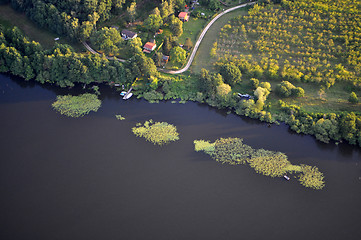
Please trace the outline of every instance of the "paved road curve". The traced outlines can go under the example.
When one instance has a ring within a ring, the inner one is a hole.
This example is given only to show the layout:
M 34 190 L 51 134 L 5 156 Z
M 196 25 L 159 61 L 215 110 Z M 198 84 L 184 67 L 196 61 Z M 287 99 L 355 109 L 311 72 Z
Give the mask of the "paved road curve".
M 160 71 L 172 74 L 177 74 L 182 73 L 188 70 L 192 63 L 194 59 L 196 53 L 200 44 L 208 30 L 213 24 L 216 21 L 222 16 L 225 14 L 235 10 L 241 8 L 255 4 L 257 2 L 251 2 L 245 4 L 239 5 L 228 9 L 224 11 L 211 20 L 203 30 L 196 43 L 189 58 L 188 62 L 185 67 L 179 70 L 175 70 L 157 69 Z M 101 54 L 92 49 L 86 42 L 82 42 L 83 44 L 91 53 L 101 55 Z M 123 62 L 127 61 L 126 60 L 117 58 L 115 57 L 111 57 L 105 56 L 109 60 L 115 60 Z
M 213 19 L 207 25 L 202 32 L 197 41 L 194 47 L 188 62 L 185 67 L 179 70 L 165 70 L 161 69 L 161 71 L 172 74 L 177 74 L 182 73 L 188 70 L 192 63 L 194 59 L 196 53 L 200 44 L 208 30 L 216 20 L 217 20 L 222 16 L 225 14 L 235 10 L 241 8 L 255 4 L 257 2 L 252 2 L 248 3 L 236 6 L 228 9 L 224 11 L 218 15 Z

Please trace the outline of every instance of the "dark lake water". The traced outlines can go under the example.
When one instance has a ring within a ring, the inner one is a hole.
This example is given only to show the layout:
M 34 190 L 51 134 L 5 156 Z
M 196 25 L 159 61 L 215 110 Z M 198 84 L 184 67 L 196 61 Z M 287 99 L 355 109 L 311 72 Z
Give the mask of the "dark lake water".
M 292 134 L 285 125 L 267 127 L 264 123 L 243 118 L 195 103 L 178 104 L 166 103 L 152 104 L 133 98 L 126 102 L 108 88 L 102 88 L 102 106 L 97 113 L 92 113 L 80 119 L 67 118 L 52 110 L 51 105 L 57 94 L 76 93 L 80 90 L 64 90 L 48 86 L 43 86 L 0 74 L 0 214 L 0 240 L 38 240 L 59 239 L 63 240 L 170 239 L 238 239 L 247 239 L 354 240 L 361 240 L 361 149 L 344 144 L 339 145 L 318 143 L 312 137 Z M 320 191 L 305 188 L 295 180 L 288 181 L 278 178 L 274 179 L 257 174 L 248 166 L 230 166 L 212 161 L 206 154 L 194 152 L 193 139 L 214 140 L 221 137 L 241 137 L 247 145 L 286 153 L 292 163 L 316 166 L 325 174 L 326 188 Z M 177 125 L 181 140 L 163 147 L 155 146 L 132 134 L 130 128 L 149 119 L 168 122 Z M 115 118 L 115 114 L 120 114 L 127 119 L 121 122 Z

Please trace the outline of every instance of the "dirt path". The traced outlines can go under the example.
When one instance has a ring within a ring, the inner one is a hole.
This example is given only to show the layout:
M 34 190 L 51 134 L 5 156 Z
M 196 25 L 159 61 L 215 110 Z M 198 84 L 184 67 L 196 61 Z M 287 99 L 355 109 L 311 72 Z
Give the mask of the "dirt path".
M 82 42 L 82 43 L 87 50 L 94 54 L 103 55 L 99 53 L 90 47 L 86 42 Z M 111 57 L 107 56 L 105 57 L 109 60 L 116 60 L 122 62 L 126 62 L 126 60 L 114 57 Z

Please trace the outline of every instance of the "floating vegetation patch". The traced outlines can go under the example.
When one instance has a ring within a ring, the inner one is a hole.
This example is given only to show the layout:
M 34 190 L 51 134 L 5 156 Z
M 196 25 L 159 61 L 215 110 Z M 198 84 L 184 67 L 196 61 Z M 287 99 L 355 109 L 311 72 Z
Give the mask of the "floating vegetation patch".
M 323 178 L 324 178 L 322 173 L 319 171 L 317 167 L 314 167 L 306 165 L 301 165 L 302 172 L 299 177 L 299 182 L 300 180 L 301 184 L 307 187 L 309 187 L 317 189 L 321 189 L 323 188 L 325 184 Z
M 99 100 L 95 94 L 91 94 L 88 93 L 77 96 L 66 95 L 62 96 L 57 96 L 57 100 L 52 104 L 52 107 L 63 115 L 65 115 L 69 117 L 75 117 L 73 118 L 81 117 L 87 114 L 91 111 L 95 112 L 100 108 L 101 104 L 101 100 Z
M 220 138 L 213 143 L 203 140 L 194 140 L 195 147 L 195 151 L 203 151 L 208 154 L 214 159 L 219 162 L 226 163 L 233 165 L 246 164 L 255 169 L 256 172 L 271 177 L 281 177 L 287 174 L 295 174 L 301 184 L 307 187 L 315 189 L 322 189 L 325 185 L 323 174 L 317 169 L 319 168 L 306 165 L 293 165 L 289 162 L 287 157 L 284 153 L 271 151 L 262 149 L 255 149 L 243 143 L 243 139 L 237 138 Z
M 267 151 L 267 150 L 260 149 L 255 151 L 251 158 L 247 160 L 247 161 L 251 167 L 255 169 L 255 171 L 264 175 L 274 177 L 279 177 L 284 176 L 287 172 L 287 171 L 286 167 L 292 164 L 287 160 L 287 156 L 284 154 L 280 152 Z
M 214 152 L 212 152 L 211 156 L 218 161 L 223 163 L 236 164 L 244 164 L 251 156 L 253 152 L 253 150 L 250 146 L 243 144 L 243 139 L 235 138 L 222 138 L 215 141 L 215 148 Z
M 148 120 L 150 121 L 146 121 L 143 125 L 140 123 L 137 124 L 136 127 L 133 127 L 132 130 L 135 135 L 139 137 L 144 137 L 146 140 L 151 142 L 155 144 L 162 145 L 169 143 L 173 141 L 179 140 L 179 134 L 175 126 L 166 122 L 153 122 L 153 120 Z
M 203 151 L 210 154 L 210 153 L 214 151 L 215 149 L 214 147 L 215 143 L 211 143 L 208 141 L 200 140 L 196 140 L 194 141 L 195 147 L 195 151 Z
M 115 115 L 115 117 L 119 120 L 125 120 L 125 116 L 124 118 L 123 116 L 119 114 L 120 115 Z

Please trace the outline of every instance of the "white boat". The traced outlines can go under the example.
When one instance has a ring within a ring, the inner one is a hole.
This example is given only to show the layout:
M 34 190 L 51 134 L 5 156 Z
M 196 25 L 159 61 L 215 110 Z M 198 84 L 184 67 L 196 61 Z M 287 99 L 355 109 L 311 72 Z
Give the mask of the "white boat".
M 124 96 L 128 93 L 126 91 L 122 91 L 120 94 L 122 96 Z
M 125 100 L 129 99 L 133 94 L 134 93 L 130 93 L 126 94 L 123 98 Z
M 291 178 L 286 175 L 282 176 L 288 181 L 291 180 L 289 179 Z

